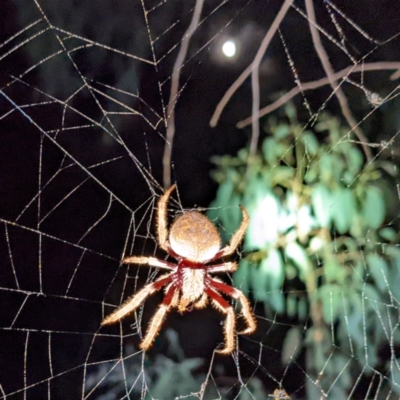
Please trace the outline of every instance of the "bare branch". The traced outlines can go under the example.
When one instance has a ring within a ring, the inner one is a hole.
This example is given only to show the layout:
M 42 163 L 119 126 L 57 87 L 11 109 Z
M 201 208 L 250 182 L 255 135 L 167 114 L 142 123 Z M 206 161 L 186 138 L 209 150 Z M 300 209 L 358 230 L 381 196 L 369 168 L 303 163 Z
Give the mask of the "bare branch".
M 330 63 L 329 58 L 322 44 L 319 32 L 317 28 L 315 13 L 313 4 L 313 0 L 305 0 L 307 15 L 314 46 L 329 81 L 329 83 L 340 104 L 341 109 L 344 116 L 350 127 L 355 133 L 362 145 L 368 160 L 371 160 L 371 151 L 367 145 L 368 141 L 352 114 L 348 105 L 347 99 L 341 87 L 337 85 L 337 83 L 333 77 L 334 76 L 334 72 Z
M 293 0 L 286 0 L 267 33 L 264 38 L 253 61 L 241 74 L 228 90 L 218 104 L 214 113 L 210 121 L 210 126 L 214 128 L 217 124 L 223 110 L 230 99 L 247 78 L 254 70 L 257 75 L 257 82 L 258 80 L 258 68 L 261 60 L 267 49 L 270 42 L 275 34 L 293 2 Z M 253 115 L 255 106 L 253 97 Z M 253 78 L 251 83 L 253 84 Z M 256 84 L 255 79 L 254 84 Z
M 166 140 L 163 158 L 163 181 L 164 189 L 168 189 L 171 185 L 171 163 L 172 147 L 175 130 L 175 123 L 174 116 L 175 106 L 177 99 L 179 87 L 179 81 L 181 69 L 185 60 L 191 37 L 198 26 L 203 6 L 204 0 L 196 0 L 196 3 L 191 22 L 183 37 L 180 49 L 176 60 L 173 69 L 169 102 L 167 109 L 167 125 Z
M 324 86 L 330 83 L 329 78 L 325 77 L 318 80 L 302 83 L 301 91 L 298 86 L 293 87 L 290 91 L 283 95 L 276 101 L 263 108 L 258 112 L 257 117 L 260 118 L 271 113 L 299 94 L 303 91 L 314 90 Z M 372 63 L 360 64 L 346 68 L 333 74 L 332 77 L 335 81 L 341 79 L 354 73 L 383 70 L 397 70 L 391 77 L 392 80 L 396 79 L 396 76 L 400 76 L 400 62 L 376 62 Z M 254 115 L 252 115 L 243 120 L 239 121 L 237 124 L 237 128 L 243 128 L 251 124 Z

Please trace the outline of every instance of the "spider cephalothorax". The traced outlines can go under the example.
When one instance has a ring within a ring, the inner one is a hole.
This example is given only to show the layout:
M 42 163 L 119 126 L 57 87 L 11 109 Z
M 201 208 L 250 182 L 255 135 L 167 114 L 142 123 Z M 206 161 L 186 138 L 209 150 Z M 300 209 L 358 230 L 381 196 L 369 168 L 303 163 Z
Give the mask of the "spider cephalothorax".
M 209 297 L 214 306 L 226 315 L 226 320 L 224 329 L 225 339 L 225 346 L 219 353 L 229 354 L 233 351 L 235 344 L 235 314 L 231 305 L 222 297 L 221 293 L 239 300 L 242 306 L 242 312 L 248 327 L 240 334 L 249 334 L 255 330 L 256 324 L 247 299 L 241 291 L 224 283 L 209 274 L 235 271 L 237 267 L 236 263 L 229 262 L 207 265 L 234 252 L 242 239 L 249 223 L 249 217 L 245 209 L 241 206 L 243 217 L 242 222 L 239 228 L 232 237 L 230 243 L 221 250 L 221 242 L 219 234 L 216 228 L 208 218 L 196 211 L 191 211 L 184 213 L 175 220 L 168 235 L 167 220 L 166 216 L 168 199 L 175 186 L 174 184 L 161 198 L 158 204 L 158 221 L 157 230 L 159 246 L 177 260 L 177 264 L 151 257 L 133 256 L 124 259 L 123 263 L 145 264 L 170 271 L 153 282 L 148 284 L 102 321 L 102 325 L 115 323 L 131 312 L 138 308 L 149 295 L 165 287 L 165 295 L 162 303 L 150 322 L 148 330 L 140 346 L 145 350 L 149 348 L 155 338 L 168 311 L 175 306 L 181 313 L 189 307 L 201 308 L 205 307 Z

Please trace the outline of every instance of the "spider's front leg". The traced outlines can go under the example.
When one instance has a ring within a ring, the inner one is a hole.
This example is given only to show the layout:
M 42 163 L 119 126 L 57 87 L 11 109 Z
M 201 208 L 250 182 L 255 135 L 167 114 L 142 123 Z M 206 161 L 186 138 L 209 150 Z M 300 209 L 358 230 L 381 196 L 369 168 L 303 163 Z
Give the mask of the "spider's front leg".
M 151 346 L 161 327 L 166 315 L 174 301 L 175 295 L 178 288 L 176 285 L 172 284 L 168 289 L 165 295 L 164 299 L 162 303 L 159 307 L 157 312 L 154 315 L 150 323 L 146 334 L 143 340 L 140 345 L 140 349 L 146 350 Z
M 175 270 L 176 266 L 176 265 L 170 262 L 164 260 L 160 260 L 154 257 L 138 256 L 130 256 L 130 257 L 123 258 L 122 263 L 129 264 L 138 264 L 147 265 L 159 268 L 170 270 Z
M 105 318 L 103 320 L 100 325 L 112 324 L 120 320 L 129 313 L 133 311 L 140 306 L 147 297 L 153 293 L 159 290 L 163 287 L 170 283 L 173 279 L 173 273 L 164 275 L 155 281 L 147 285 L 142 289 L 130 298 L 116 310 Z

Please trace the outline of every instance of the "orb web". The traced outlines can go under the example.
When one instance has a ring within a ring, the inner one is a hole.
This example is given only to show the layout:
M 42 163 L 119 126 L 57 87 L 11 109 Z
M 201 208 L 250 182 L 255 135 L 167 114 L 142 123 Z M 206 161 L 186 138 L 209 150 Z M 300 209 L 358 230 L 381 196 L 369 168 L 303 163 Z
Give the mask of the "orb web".
M 354 143 L 365 158 L 365 169 L 378 164 L 387 174 L 391 195 L 384 227 L 389 228 L 394 251 L 398 249 L 399 153 L 399 8 L 395 2 L 350 3 L 345 1 L 261 2 L 230 0 L 218 2 L 189 1 L 77 2 L 17 1 L 2 3 L 0 50 L 0 127 L 2 172 L 0 186 L 0 399 L 72 398 L 77 399 L 298 399 L 400 399 L 399 342 L 400 304 L 395 290 L 400 262 L 390 268 L 378 259 L 372 266 L 368 246 L 377 246 L 384 254 L 386 242 L 367 236 L 356 251 L 363 259 L 360 291 L 352 294 L 352 301 L 360 306 L 357 318 L 350 310 L 345 289 L 326 291 L 326 320 L 322 330 L 309 334 L 316 321 L 312 309 L 304 308 L 302 318 L 288 318 L 263 305 L 278 292 L 289 298 L 293 292 L 283 286 L 263 294 L 252 288 L 249 294 L 258 325 L 255 335 L 239 337 L 235 353 L 223 357 L 213 352 L 223 340 L 223 315 L 211 307 L 182 314 L 171 312 L 150 352 L 138 349 L 147 325 L 162 299 L 162 292 L 150 297 L 140 309 L 113 327 L 100 327 L 101 320 L 136 291 L 159 275 L 158 269 L 120 263 L 128 255 L 166 256 L 158 247 L 155 232 L 156 204 L 163 190 L 176 180 L 179 189 L 168 206 L 169 222 L 184 209 L 209 210 L 216 188 L 209 175 L 213 154 L 234 154 L 246 144 L 254 156 L 264 137 L 264 121 L 291 102 L 302 112 L 303 120 L 299 135 L 304 138 L 327 109 L 339 116 L 347 128 L 335 144 Z M 320 340 L 319 334 L 329 338 L 330 345 L 318 356 L 324 361 L 319 368 L 309 368 L 310 343 Z M 226 275 L 223 280 L 245 290 L 239 276 Z M 352 189 L 363 177 L 363 170 L 347 185 Z M 378 299 L 370 289 L 371 279 L 382 294 Z M 342 313 L 335 320 L 334 315 L 338 297 Z M 307 287 L 298 296 L 313 297 Z M 231 211 L 229 206 L 217 208 L 220 213 Z M 304 156 L 305 169 L 313 156 Z M 245 250 L 234 255 L 238 259 L 247 255 Z M 364 6 L 375 19 L 365 17 Z

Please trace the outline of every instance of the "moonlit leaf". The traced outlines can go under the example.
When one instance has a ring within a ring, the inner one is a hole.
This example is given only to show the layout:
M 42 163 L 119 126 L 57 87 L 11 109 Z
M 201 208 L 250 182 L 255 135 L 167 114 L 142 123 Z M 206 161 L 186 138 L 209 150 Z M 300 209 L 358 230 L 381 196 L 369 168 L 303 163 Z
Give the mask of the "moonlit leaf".
M 296 316 L 297 310 L 297 300 L 295 296 L 289 294 L 286 300 L 286 312 L 288 316 L 292 318 Z
M 338 317 L 341 310 L 341 295 L 342 291 L 338 285 L 332 285 L 326 284 L 320 288 L 318 294 L 319 299 L 322 303 L 322 310 L 323 316 L 325 321 L 329 324 L 337 320 Z
M 333 258 L 325 261 L 324 266 L 324 275 L 327 282 L 343 283 L 343 282 L 345 278 L 345 270 L 343 266 Z
M 333 168 L 335 168 L 332 157 L 332 155 L 328 153 L 323 155 L 320 160 L 319 167 L 320 165 L 320 178 L 322 182 L 326 183 L 330 183 L 332 180 L 333 172 Z
M 394 241 L 396 238 L 396 233 L 394 229 L 390 227 L 385 227 L 379 230 L 379 235 L 383 238 L 389 241 Z
M 292 179 L 295 173 L 295 169 L 292 168 L 287 166 L 279 166 L 274 169 L 273 180 L 273 182 L 276 186 Z
M 296 242 L 289 242 L 285 248 L 285 253 L 288 258 L 297 266 L 303 275 L 303 279 L 309 273 L 311 266 L 310 261 L 306 253 L 305 249 Z
M 312 194 L 312 202 L 313 210 L 318 222 L 321 227 L 329 227 L 331 219 L 331 213 L 330 206 L 332 202 L 332 195 L 329 189 L 323 184 L 317 184 L 314 188 Z
M 268 290 L 281 290 L 283 282 L 284 276 L 284 267 L 281 256 L 280 252 L 274 248 L 269 249 L 267 257 L 262 260 L 260 266 L 260 272 L 263 274 L 268 276 Z
M 363 163 L 363 156 L 361 152 L 358 148 L 352 146 L 348 149 L 349 161 L 348 166 L 354 175 L 355 176 L 359 171 Z
M 299 352 L 302 348 L 302 332 L 300 327 L 295 326 L 290 328 L 286 334 L 283 344 L 282 355 L 281 359 L 283 364 L 286 365 L 295 360 Z
M 284 138 L 290 134 L 291 130 L 290 126 L 286 124 L 279 124 L 274 130 L 273 132 L 274 136 L 277 140 L 280 140 Z
M 367 255 L 366 259 L 368 264 L 370 273 L 373 278 L 376 285 L 383 293 L 387 291 L 387 286 L 385 280 L 387 281 L 388 277 L 388 270 L 386 261 L 383 258 L 376 254 L 372 253 Z
M 301 140 L 303 141 L 306 151 L 309 155 L 314 156 L 316 155 L 319 147 L 319 145 L 318 141 L 313 133 L 309 131 L 305 131 L 301 136 Z
M 364 218 L 368 223 L 370 227 L 375 229 L 379 228 L 382 224 L 384 220 L 385 216 L 385 204 L 383 196 L 382 190 L 376 186 L 369 186 L 366 191 L 366 196 L 363 209 L 363 214 Z
M 262 151 L 265 159 L 268 164 L 272 166 L 276 164 L 278 159 L 278 158 L 276 154 L 276 150 L 277 143 L 275 139 L 271 137 L 267 137 L 263 142 L 262 147 Z
M 351 225 L 354 215 L 357 213 L 355 201 L 353 194 L 351 190 L 347 188 L 337 189 L 334 193 L 334 199 L 332 203 L 331 209 L 334 225 L 338 232 L 342 234 L 348 231 Z
M 261 248 L 276 241 L 278 236 L 278 229 L 280 214 L 280 202 L 272 192 L 270 192 L 257 204 L 256 209 L 252 212 L 249 227 L 246 236 L 246 248 L 253 249 Z

